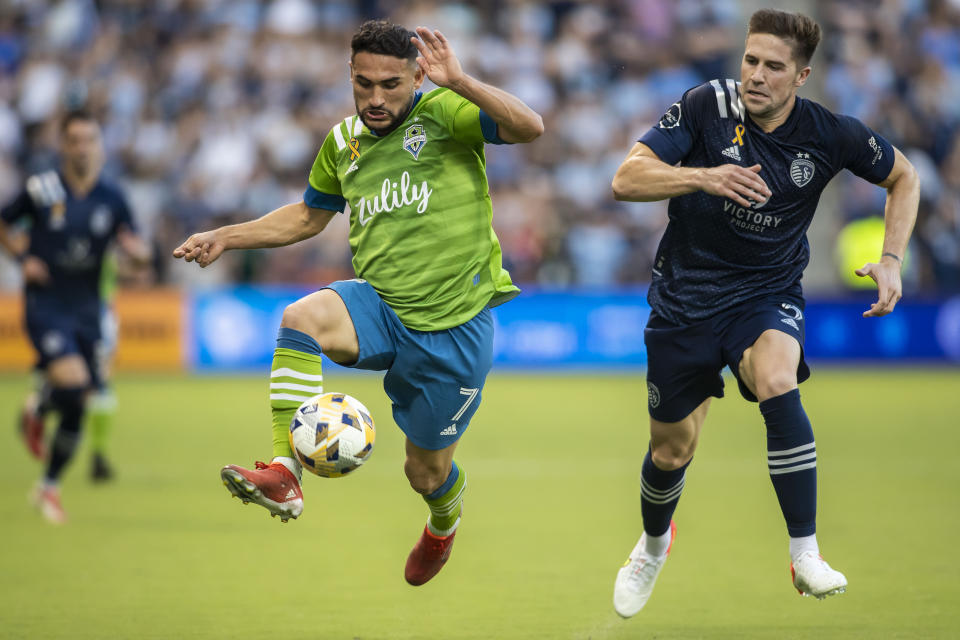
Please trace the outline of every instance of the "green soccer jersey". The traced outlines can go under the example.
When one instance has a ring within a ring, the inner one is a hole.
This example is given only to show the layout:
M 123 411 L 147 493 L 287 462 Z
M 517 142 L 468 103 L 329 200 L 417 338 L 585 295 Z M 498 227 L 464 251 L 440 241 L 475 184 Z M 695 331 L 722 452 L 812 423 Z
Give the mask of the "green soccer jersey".
M 383 137 L 373 134 L 355 114 L 336 125 L 327 136 L 311 169 L 305 200 L 308 206 L 341 211 L 350 203 L 349 242 L 356 276 L 368 281 L 408 328 L 425 331 L 445 329 L 465 323 L 488 305 L 494 306 L 515 297 L 519 291 L 502 265 L 501 247 L 492 227 L 492 209 L 485 170 L 484 141 L 497 141 L 495 123 L 475 105 L 448 89 L 436 89 L 419 97 L 402 125 Z

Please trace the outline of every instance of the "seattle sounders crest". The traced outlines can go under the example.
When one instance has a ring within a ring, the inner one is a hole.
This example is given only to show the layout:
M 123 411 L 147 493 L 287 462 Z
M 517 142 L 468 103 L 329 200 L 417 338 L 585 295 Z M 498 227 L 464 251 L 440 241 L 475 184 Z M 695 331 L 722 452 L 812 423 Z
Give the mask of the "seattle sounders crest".
M 418 159 L 419 154 L 425 145 L 427 141 L 424 128 L 422 124 L 413 124 L 406 129 L 403 140 L 403 148 L 412 154 L 415 159 Z

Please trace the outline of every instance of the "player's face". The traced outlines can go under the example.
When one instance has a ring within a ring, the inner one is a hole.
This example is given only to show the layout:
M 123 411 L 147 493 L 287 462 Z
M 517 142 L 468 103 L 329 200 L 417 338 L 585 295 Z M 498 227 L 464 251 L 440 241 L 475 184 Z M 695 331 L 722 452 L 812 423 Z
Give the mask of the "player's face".
M 792 108 L 797 88 L 805 83 L 810 71 L 810 66 L 798 70 L 797 62 L 793 57 L 790 42 L 770 34 L 756 33 L 747 38 L 745 51 L 741 65 L 741 98 L 746 109 L 751 116 L 763 119 L 770 119 Z
M 63 133 L 62 148 L 63 158 L 70 171 L 79 177 L 83 178 L 99 170 L 102 163 L 103 151 L 99 127 L 95 122 L 84 120 L 73 120 Z
M 367 127 L 381 135 L 388 133 L 398 126 L 407 113 L 413 101 L 415 92 L 423 83 L 424 74 L 415 62 L 397 57 L 366 52 L 359 52 L 354 56 L 350 66 L 354 97 L 357 113 Z

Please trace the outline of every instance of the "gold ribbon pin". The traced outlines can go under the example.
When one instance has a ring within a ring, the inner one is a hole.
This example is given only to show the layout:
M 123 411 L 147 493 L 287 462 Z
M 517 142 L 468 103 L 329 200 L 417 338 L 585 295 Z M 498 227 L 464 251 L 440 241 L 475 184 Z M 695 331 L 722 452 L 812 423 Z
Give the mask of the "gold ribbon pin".
M 351 152 L 350 160 L 352 161 L 358 159 L 360 154 L 358 138 L 352 137 L 349 141 L 348 146 Z
M 744 145 L 743 137 L 742 137 L 745 132 L 745 128 L 742 124 L 738 124 L 735 129 L 735 137 L 730 142 L 736 142 L 740 146 Z

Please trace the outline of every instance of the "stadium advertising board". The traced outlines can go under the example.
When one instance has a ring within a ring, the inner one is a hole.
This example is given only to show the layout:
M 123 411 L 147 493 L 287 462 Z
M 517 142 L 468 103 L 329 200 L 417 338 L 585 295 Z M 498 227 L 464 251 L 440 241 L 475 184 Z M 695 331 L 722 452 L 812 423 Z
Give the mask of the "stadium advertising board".
M 122 290 L 118 293 L 114 303 L 119 325 L 116 367 L 122 370 L 168 370 L 181 369 L 186 362 L 185 349 L 188 345 L 184 330 L 185 307 L 183 293 L 175 290 L 154 289 L 141 291 Z M 0 371 L 23 371 L 33 366 L 35 353 L 23 328 L 23 302 L 20 293 L 0 295 Z
M 23 299 L 19 293 L 5 293 L 0 295 L 0 370 L 22 371 L 30 367 L 34 361 L 35 357 L 24 330 L 23 321 Z
M 120 369 L 153 370 L 169 370 L 182 368 L 185 363 L 185 313 L 184 296 L 180 291 L 169 289 L 156 289 L 140 291 L 128 290 L 120 292 L 114 302 L 119 325 L 118 344 L 115 366 Z
M 526 288 L 522 296 L 493 310 L 496 322 L 495 365 L 501 367 L 560 369 L 609 368 L 638 368 L 647 363 L 642 331 L 650 311 L 643 290 L 581 291 L 539 291 Z M 811 301 L 807 306 L 807 357 L 818 361 L 841 360 L 960 362 L 960 298 L 937 301 L 902 301 L 893 314 L 882 318 L 861 318 L 872 299 L 865 295 L 852 299 Z M 191 364 L 199 370 L 269 369 L 283 308 L 310 291 L 298 288 L 234 288 L 192 295 Z

